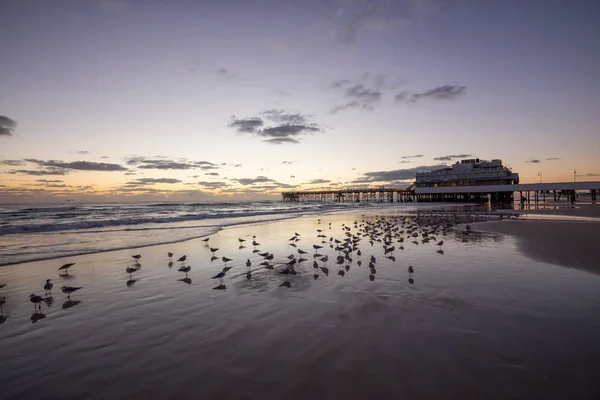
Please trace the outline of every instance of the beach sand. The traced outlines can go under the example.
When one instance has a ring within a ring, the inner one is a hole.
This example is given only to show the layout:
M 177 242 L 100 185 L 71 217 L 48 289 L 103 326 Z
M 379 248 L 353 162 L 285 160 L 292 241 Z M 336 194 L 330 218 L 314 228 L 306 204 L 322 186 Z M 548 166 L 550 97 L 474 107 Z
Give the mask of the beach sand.
M 348 213 L 307 217 L 224 229 L 211 236 L 207 247 L 201 240 L 0 267 L 1 296 L 6 296 L 0 333 L 2 371 L 0 378 L 3 399 L 85 398 L 90 399 L 141 398 L 281 399 L 450 398 L 598 398 L 600 394 L 600 373 L 597 368 L 600 351 L 596 333 L 600 331 L 600 276 L 534 261 L 522 256 L 511 238 L 491 233 L 473 233 L 465 244 L 456 231 L 438 237 L 445 245 L 404 243 L 404 250 L 395 250 L 396 261 L 385 259 L 381 243 L 360 242 L 363 266 L 358 266 L 356 252 L 344 276 L 338 274 L 334 250 L 326 246 L 318 252 L 329 255 L 329 276 L 313 277 L 313 244 L 320 244 L 316 229 L 322 229 L 327 237 L 344 238 L 343 228 L 362 216 Z M 297 246 L 308 252 L 306 261 L 297 266 L 298 275 L 288 277 L 259 267 L 262 258 L 253 253 L 252 238 L 255 234 L 261 250 L 276 254 L 275 264 L 286 263 L 288 254 L 298 254 L 288 241 L 297 231 L 301 236 Z M 32 293 L 43 294 L 42 287 L 46 278 L 54 279 L 53 302 L 36 314 L 27 296 Z M 233 259 L 224 282 L 227 290 L 215 290 L 219 282 L 211 277 L 223 269 L 222 255 Z M 178 257 L 186 253 L 191 269 L 187 282 L 176 261 L 169 265 L 168 250 Z M 141 269 L 130 279 L 124 270 L 134 264 L 131 254 L 142 254 Z M 57 268 L 65 262 L 75 262 L 68 278 L 58 276 Z M 67 301 L 59 286 L 84 286 Z M 376 257 L 376 274 L 371 282 L 366 265 L 371 254 Z M 245 263 L 251 259 L 253 277 L 247 281 Z M 217 248 L 218 260 L 210 261 L 210 246 Z M 238 238 L 246 239 L 246 248 L 239 248 Z M 415 273 L 409 277 L 407 266 L 414 266 Z M 279 287 L 287 278 L 292 287 Z

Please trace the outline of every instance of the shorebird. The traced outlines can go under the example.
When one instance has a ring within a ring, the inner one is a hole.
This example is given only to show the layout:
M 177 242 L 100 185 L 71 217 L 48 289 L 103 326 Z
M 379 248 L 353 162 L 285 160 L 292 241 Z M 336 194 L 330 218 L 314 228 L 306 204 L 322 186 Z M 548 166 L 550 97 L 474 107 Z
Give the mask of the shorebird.
M 211 278 L 212 279 L 220 279 L 220 283 L 222 286 L 223 282 L 223 278 L 225 277 L 226 273 L 227 272 L 224 271 L 220 272 Z
M 247 240 L 240 238 L 238 238 L 238 239 L 239 243 L 241 244 Z
M 250 260 L 248 258 L 247 260 L 246 265 L 249 269 L 251 266 L 252 265 Z
M 219 248 L 212 248 L 211 246 L 210 250 L 213 254 L 219 250 Z
M 69 263 L 62 265 L 58 270 L 58 271 L 65 270 L 65 273 L 68 274 L 68 269 L 74 265 L 76 264 L 74 263 Z
M 46 292 L 46 293 L 50 292 L 50 294 L 53 287 L 53 284 L 52 284 L 50 279 L 47 279 L 45 285 L 44 284 L 44 288 Z
M 290 288 L 291 286 L 291 282 L 286 280 L 286 282 L 285 280 L 282 284 L 278 285 L 281 287 L 285 287 Z
M 70 294 L 80 289 L 82 289 L 82 287 L 74 287 L 62 286 L 61 288 L 62 292 L 68 294 L 67 298 L 70 299 Z
M 409 274 L 412 274 L 414 272 L 414 268 L 411 266 L 409 266 L 408 269 Z
M 443 240 L 437 243 L 438 246 L 443 246 L 444 242 Z
M 222 257 L 222 261 L 226 264 L 228 262 L 233 260 L 231 259 L 226 257 Z
M 324 246 L 316 245 L 311 246 L 313 247 L 314 250 L 315 248 L 315 253 L 318 253 L 316 252 Z
M 172 252 L 168 252 L 168 257 L 170 260 L 173 256 L 173 253 Z
M 307 252 L 301 249 L 298 249 L 297 251 L 300 255 L 305 254 L 307 254 Z
M 137 262 L 139 262 L 140 258 L 141 260 L 141 255 L 139 254 L 135 254 L 137 255 L 132 255 L 132 258 Z
M 37 309 L 39 305 L 40 309 L 41 307 L 41 302 L 44 301 L 44 298 L 40 296 L 33 294 L 32 294 L 28 297 L 30 297 L 30 301 L 34 304 L 34 309 Z
M 254 240 L 253 239 L 252 244 L 254 247 L 258 246 L 262 245 L 261 244 L 257 242 Z
M 374 264 L 376 264 L 376 260 L 375 256 L 372 255 L 370 259 L 370 262 Z
M 136 272 L 140 269 L 139 268 L 133 267 L 127 267 L 126 269 L 126 273 L 130 275 L 130 280 L 131 278 L 132 273 Z
M 210 240 L 210 237 L 206 238 L 201 240 L 208 245 L 208 241 Z
M 179 268 L 180 273 L 181 272 L 183 272 L 186 274 L 186 278 L 188 273 L 191 269 L 191 266 L 183 266 Z
M 0 284 L 0 289 L 5 287 L 7 285 L 5 284 Z
M 182 262 L 182 263 L 186 261 L 187 257 L 188 256 L 184 255 L 181 257 L 176 261 L 181 262 Z

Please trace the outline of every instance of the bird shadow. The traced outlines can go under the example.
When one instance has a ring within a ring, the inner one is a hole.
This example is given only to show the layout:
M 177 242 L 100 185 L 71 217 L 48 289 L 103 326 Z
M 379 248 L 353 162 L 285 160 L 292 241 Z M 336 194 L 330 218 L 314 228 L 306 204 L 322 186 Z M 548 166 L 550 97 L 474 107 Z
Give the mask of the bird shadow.
M 44 298 L 44 302 L 46 303 L 47 307 L 50 307 L 54 302 L 54 298 L 51 296 L 49 296 Z
M 67 300 L 62 304 L 62 309 L 68 309 L 73 307 L 83 302 L 79 300 L 69 300 L 71 299 Z
M 187 277 L 186 278 L 180 279 L 177 280 L 177 281 L 186 283 L 187 284 L 191 284 L 192 282 L 191 278 Z
M 238 249 L 241 250 L 247 247 L 245 246 L 240 245 Z
M 40 320 L 46 318 L 46 314 L 44 314 L 40 312 L 35 312 L 31 315 L 30 320 L 33 322 L 31 323 L 35 323 Z
M 0 315 L 0 324 L 2 324 L 9 318 L 8 316 Z
M 409 278 L 408 281 L 410 284 L 414 284 L 414 279 L 413 278 Z
M 213 288 L 213 290 L 226 290 L 227 286 L 224 284 L 219 284 L 219 285 Z
M 71 280 L 75 278 L 75 276 L 67 273 L 63 273 L 65 274 L 58 274 L 61 279 L 67 280 Z

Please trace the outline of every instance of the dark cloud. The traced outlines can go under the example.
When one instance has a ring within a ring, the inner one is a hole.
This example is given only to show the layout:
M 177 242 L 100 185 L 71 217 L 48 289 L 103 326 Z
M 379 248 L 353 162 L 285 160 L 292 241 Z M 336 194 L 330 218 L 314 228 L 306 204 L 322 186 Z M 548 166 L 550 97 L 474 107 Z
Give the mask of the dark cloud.
M 133 181 L 125 183 L 128 185 L 140 186 L 145 185 L 151 185 L 159 183 L 172 184 L 178 183 L 182 182 L 182 181 L 178 179 L 168 178 L 140 178 Z
M 277 182 L 275 180 L 268 178 L 264 176 L 259 176 L 255 178 L 249 178 L 231 179 L 245 186 L 248 185 L 253 185 L 257 183 Z
M 12 133 L 16 127 L 17 123 L 17 122 L 5 116 L 0 115 L 0 136 L 12 136 Z
M 537 164 L 542 162 L 538 159 L 531 159 L 524 162 L 529 163 Z
M 123 174 L 126 176 L 130 176 L 137 175 L 137 173 L 135 172 L 127 172 Z
M 295 143 L 299 143 L 296 137 L 322 131 L 324 130 L 320 125 L 307 122 L 307 115 L 287 112 L 283 110 L 274 109 L 260 113 L 268 119 L 278 123 L 278 125 L 265 127 L 264 119 L 257 117 L 242 119 L 237 119 L 234 115 L 228 126 L 234 128 L 240 133 L 250 133 L 256 136 L 264 138 L 263 142 L 274 144 Z
M 349 100 L 345 104 L 334 106 L 329 112 L 335 114 L 341 111 L 354 108 L 359 108 L 367 110 L 373 110 L 375 105 L 382 100 L 382 89 L 386 88 L 385 77 L 383 74 L 377 74 L 372 80 L 370 74 L 363 74 L 362 81 L 366 84 L 360 83 L 354 83 L 346 79 L 334 81 L 330 84 L 330 87 L 342 90 L 342 95 Z M 364 84 L 375 85 L 374 89 L 366 86 Z
M 367 88 L 362 85 L 363 84 L 359 84 L 346 88 L 345 96 L 356 99 L 361 101 L 364 103 L 372 103 L 380 101 L 382 96 L 381 92 L 377 90 Z
M 118 164 L 103 163 L 83 161 L 67 162 L 60 161 L 54 160 L 50 160 L 46 161 L 34 159 L 25 159 L 25 161 L 39 165 L 45 167 L 49 167 L 67 169 L 77 170 L 92 171 L 126 171 L 128 169 Z
M 264 122 L 261 118 L 257 117 L 242 119 L 238 119 L 234 116 L 232 116 L 232 119 L 228 126 L 235 129 L 241 133 L 256 133 L 263 125 L 264 127 Z
M 273 144 L 297 144 L 301 143 L 297 140 L 292 138 L 275 138 L 273 139 L 263 140 L 263 142 Z
M 25 162 L 21 160 L 0 160 L 0 165 L 13 166 L 20 166 L 25 165 Z
M 166 159 L 161 157 L 148 158 L 144 157 L 131 157 L 126 159 L 126 164 L 135 166 L 140 169 L 176 170 L 200 169 L 205 170 L 217 169 L 219 168 L 216 164 L 206 161 L 191 161 L 183 159 L 178 161 Z
M 552 157 L 550 158 L 546 158 L 546 161 L 554 161 L 559 160 L 561 159 L 556 157 Z
M 421 154 L 420 154 L 415 155 L 404 156 L 400 157 L 403 159 L 420 158 L 425 156 Z
M 470 157 L 473 155 L 467 154 L 458 154 L 456 155 L 449 155 L 437 157 L 434 158 L 435 161 L 452 161 L 453 159 L 457 159 Z
M 330 181 L 332 180 L 319 179 L 315 179 L 305 183 L 310 185 L 317 184 L 324 184 L 332 182 Z
M 32 170 L 13 170 L 6 173 L 13 174 L 18 174 L 35 176 L 56 175 L 64 175 L 68 174 L 68 170 L 60 168 L 46 168 L 48 169 Z
M 415 103 L 424 99 L 441 100 L 452 100 L 466 94 L 466 87 L 458 85 L 443 85 L 427 91 L 419 93 L 411 93 L 407 91 L 403 91 L 396 95 L 395 98 L 396 102 L 404 102 Z
M 377 171 L 364 173 L 362 177 L 351 182 L 353 183 L 385 182 L 391 183 L 399 181 L 405 181 L 414 179 L 417 172 L 425 172 L 448 167 L 444 163 L 439 165 L 421 166 L 412 168 L 387 171 Z
M 85 155 L 90 154 L 90 152 L 86 150 L 80 150 L 75 153 Z
M 60 183 L 65 182 L 62 180 L 53 180 L 41 179 L 37 179 L 36 182 L 47 183 Z

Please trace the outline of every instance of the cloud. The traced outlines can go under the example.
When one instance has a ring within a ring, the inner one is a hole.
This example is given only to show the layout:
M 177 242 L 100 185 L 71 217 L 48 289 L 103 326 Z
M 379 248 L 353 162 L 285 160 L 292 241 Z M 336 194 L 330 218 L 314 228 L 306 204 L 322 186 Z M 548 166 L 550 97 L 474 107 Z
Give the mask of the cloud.
M 586 175 L 586 176 L 593 177 L 595 177 L 600 176 L 600 173 L 589 173 L 587 174 Z
M 212 189 L 217 189 L 230 186 L 229 185 L 229 184 L 223 181 L 199 181 L 201 182 L 197 182 L 197 185 L 207 188 Z
M 50 160 L 46 161 L 34 159 L 25 159 L 24 161 L 36 164 L 45 167 L 50 167 L 68 169 L 90 171 L 126 171 L 128 169 L 118 164 L 103 163 L 83 161 L 67 162 L 60 161 L 54 160 Z
M 102 156 L 99 158 L 103 159 L 107 159 L 110 157 L 106 156 Z
M 32 170 L 13 170 L 6 173 L 11 174 L 18 174 L 35 176 L 56 175 L 64 175 L 69 174 L 67 170 L 59 168 L 46 168 L 48 169 Z
M 213 172 L 207 172 L 209 173 L 205 173 L 205 175 L 210 176 L 219 176 L 219 173 Z
M 272 144 L 299 143 L 297 137 L 317 132 L 322 132 L 323 128 L 319 125 L 307 121 L 308 116 L 303 114 L 284 111 L 286 110 L 273 109 L 262 112 L 261 115 L 277 124 L 273 126 L 265 126 L 265 121 L 259 117 L 255 117 L 239 119 L 233 115 L 228 126 L 235 129 L 240 133 L 249 133 L 259 137 L 265 138 L 263 142 Z
M 294 161 L 283 161 L 282 164 L 285 164 L 290 165 L 294 163 Z
M 286 90 L 280 89 L 276 89 L 271 91 L 267 94 L 274 96 L 283 97 L 287 97 L 292 96 L 292 93 Z
M 404 156 L 400 157 L 403 159 L 420 158 L 425 156 L 422 154 L 419 154 L 415 155 Z
M 215 71 L 216 74 L 224 80 L 229 82 L 237 78 L 237 75 L 233 73 L 229 70 L 226 68 L 220 68 Z
M 47 183 L 60 183 L 65 182 L 62 180 L 53 180 L 41 179 L 37 179 L 36 182 Z
M 449 155 L 437 157 L 436 157 L 432 160 L 436 161 L 452 161 L 453 159 L 457 159 L 470 157 L 473 155 L 469 154 L 459 154 L 455 155 Z
M 241 133 L 255 133 L 264 125 L 264 121 L 260 118 L 256 117 L 243 119 L 238 119 L 234 116 L 232 116 L 232 121 L 227 125 L 230 127 L 235 129 Z
M 268 178 L 264 176 L 258 176 L 255 178 L 247 178 L 231 179 L 245 186 L 249 185 L 253 185 L 257 183 L 276 182 L 275 180 Z
M 12 136 L 12 132 L 13 132 L 17 124 L 17 122 L 13 120 L 8 117 L 0 115 L 0 136 Z
M 427 99 L 436 100 L 453 100 L 466 94 L 466 87 L 458 85 L 443 85 L 427 91 L 418 93 L 411 93 L 408 91 L 402 91 L 395 96 L 395 102 L 401 102 L 416 103 L 416 102 Z
M 360 108 L 368 110 L 372 110 L 375 108 L 370 104 L 362 104 L 357 101 L 353 100 L 345 104 L 336 106 L 331 109 L 330 112 L 331 114 L 335 114 L 339 112 L 340 111 L 346 110 L 352 108 Z
M 406 160 L 402 160 L 397 163 L 409 163 L 411 162 Z
M 90 154 L 90 152 L 86 150 L 80 150 L 75 153 L 85 155 Z
M 531 159 L 524 162 L 529 163 L 537 164 L 542 162 L 538 159 Z
M 546 161 L 553 161 L 560 160 L 560 158 L 554 157 L 549 157 L 551 158 L 546 158 Z
M 335 106 L 330 110 L 330 114 L 335 114 L 341 111 L 349 109 L 358 108 L 368 110 L 373 110 L 375 106 L 382 100 L 382 90 L 386 90 L 391 88 L 395 88 L 398 84 L 389 85 L 384 74 L 376 74 L 364 73 L 358 82 L 353 82 L 347 79 L 338 80 L 331 82 L 329 86 L 334 89 L 341 90 L 341 93 L 348 101 L 343 104 Z
M 20 166 L 25 165 L 25 162 L 21 160 L 0 160 L 0 165 L 13 166 Z
M 126 176 L 130 176 L 137 175 L 137 173 L 135 172 L 127 172 L 123 174 Z
M 144 157 L 131 157 L 126 159 L 126 163 L 129 165 L 135 166 L 140 169 L 174 170 L 200 169 L 205 170 L 217 169 L 219 168 L 216 164 L 206 161 L 190 161 L 185 159 L 181 159 L 178 161 L 161 158 L 156 157 L 152 159 Z
M 305 183 L 310 185 L 319 184 L 324 184 L 332 182 L 330 181 L 332 180 L 319 179 L 315 179 Z
M 336 36 L 337 41 L 342 44 L 353 44 L 361 32 L 368 31 L 380 31 L 389 29 L 394 24 L 397 19 L 391 12 L 390 8 L 384 7 L 386 3 L 379 1 L 373 1 L 361 2 L 347 3 L 348 6 L 355 6 L 357 7 L 347 9 L 341 8 L 337 10 L 336 17 L 337 21 Z
M 414 179 L 417 172 L 425 172 L 448 167 L 444 163 L 439 165 L 421 166 L 412 168 L 387 171 L 377 171 L 364 173 L 362 177 L 356 180 L 352 181 L 352 183 L 387 182 L 391 183 L 399 181 L 405 181 Z
M 168 178 L 141 178 L 134 181 L 128 182 L 125 184 L 130 185 L 151 185 L 159 183 L 169 184 L 173 184 L 182 182 L 182 181 L 178 179 Z

